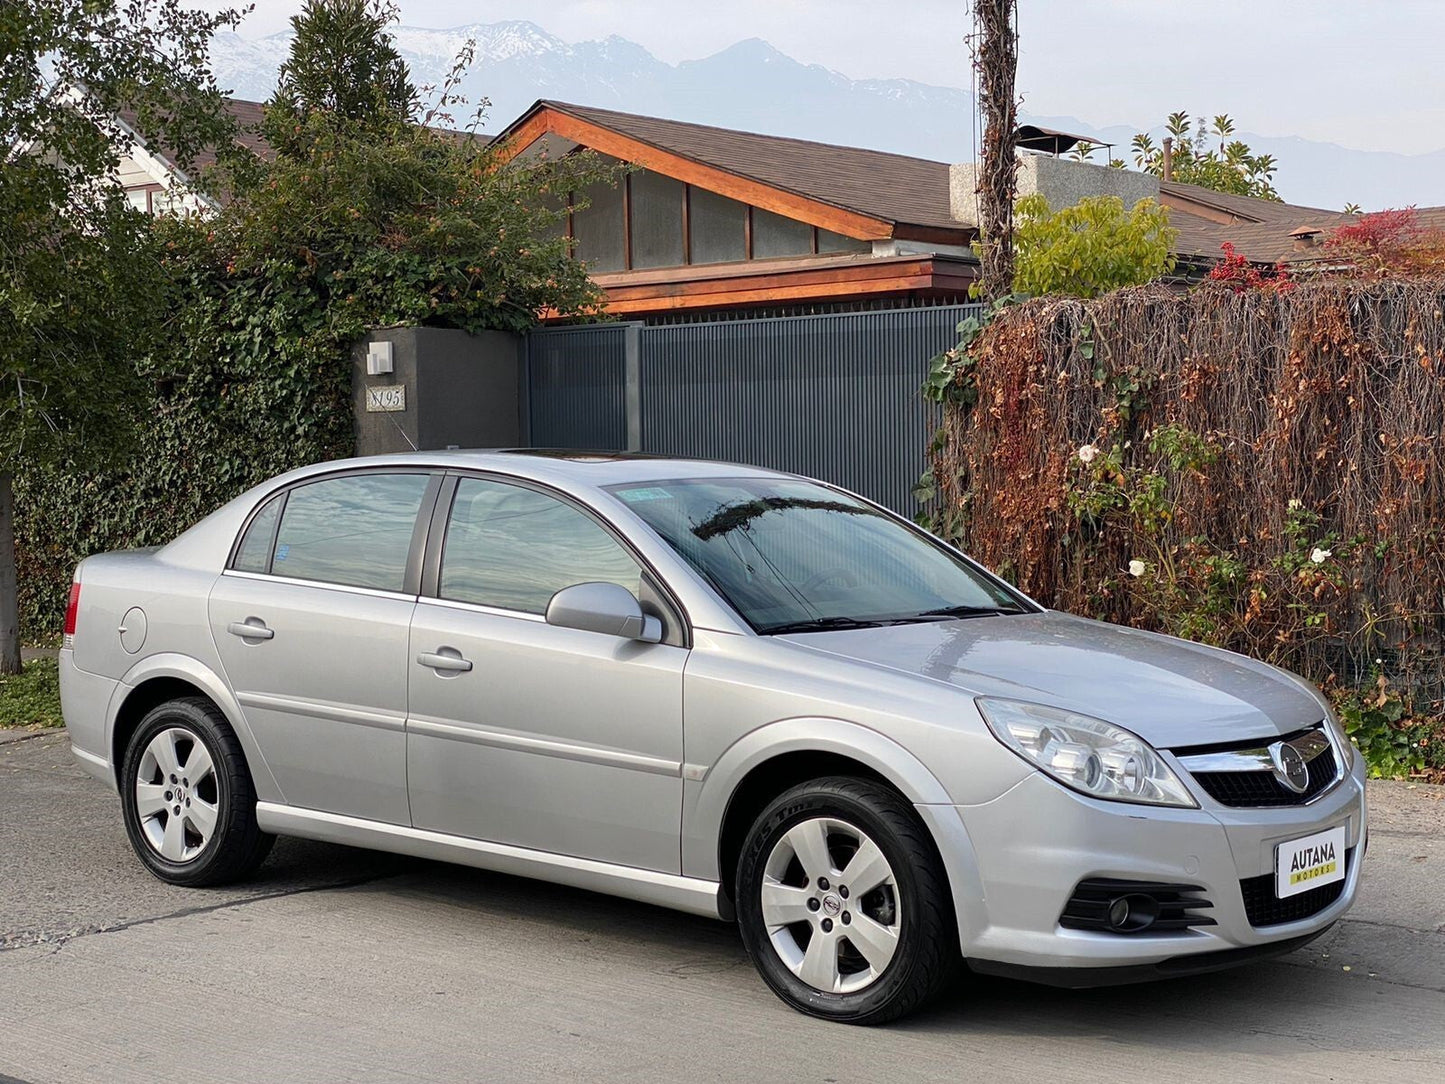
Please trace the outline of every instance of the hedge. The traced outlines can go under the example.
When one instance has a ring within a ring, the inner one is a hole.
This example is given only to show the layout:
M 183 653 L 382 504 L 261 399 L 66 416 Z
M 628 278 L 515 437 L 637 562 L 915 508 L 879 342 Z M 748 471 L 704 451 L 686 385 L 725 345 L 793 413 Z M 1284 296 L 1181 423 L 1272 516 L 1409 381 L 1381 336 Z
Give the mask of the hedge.
M 1042 298 L 1004 309 L 969 343 L 940 360 L 946 410 L 933 470 L 935 523 L 977 557 L 1050 606 L 1224 646 L 1298 671 L 1330 689 L 1378 771 L 1389 774 L 1445 769 L 1441 720 L 1445 673 L 1445 283 L 1340 281 L 1241 291 L 1209 286 L 1187 293 L 1156 286 L 1120 291 L 1092 301 Z

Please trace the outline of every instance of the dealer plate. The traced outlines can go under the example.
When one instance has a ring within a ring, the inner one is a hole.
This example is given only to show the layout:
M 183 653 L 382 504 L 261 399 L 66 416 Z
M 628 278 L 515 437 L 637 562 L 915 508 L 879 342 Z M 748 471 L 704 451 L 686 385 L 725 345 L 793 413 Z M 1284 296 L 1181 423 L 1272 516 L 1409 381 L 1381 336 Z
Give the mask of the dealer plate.
M 1319 887 L 1344 880 L 1345 871 L 1346 827 L 1341 826 L 1280 844 L 1276 847 L 1276 897 L 1282 899 Z

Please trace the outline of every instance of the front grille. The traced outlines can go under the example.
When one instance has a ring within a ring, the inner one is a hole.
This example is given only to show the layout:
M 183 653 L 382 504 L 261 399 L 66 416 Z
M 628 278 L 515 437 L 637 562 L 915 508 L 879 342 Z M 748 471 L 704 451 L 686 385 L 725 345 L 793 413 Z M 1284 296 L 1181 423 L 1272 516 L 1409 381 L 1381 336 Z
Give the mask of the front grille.
M 1199 771 L 1193 773 L 1195 779 L 1208 794 L 1222 804 L 1234 807 L 1258 807 L 1299 805 L 1307 803 L 1330 786 L 1338 776 L 1338 764 L 1333 747 L 1325 750 L 1308 762 L 1309 783 L 1303 793 L 1296 793 L 1279 782 L 1272 771 Z
M 1303 920 L 1311 917 L 1338 901 L 1347 884 L 1353 857 L 1353 848 L 1345 853 L 1345 877 L 1339 881 L 1281 899 L 1276 897 L 1276 875 L 1272 873 L 1240 880 L 1240 885 L 1247 917 L 1252 927 L 1261 928 Z
M 1193 927 L 1217 924 L 1213 918 L 1191 912 L 1212 908 L 1212 903 L 1202 896 L 1204 889 L 1196 885 L 1095 878 L 1080 882 L 1065 907 L 1058 923 L 1064 928 L 1132 935 L 1147 933 L 1169 933 Z M 1111 923 L 1109 916 L 1111 904 L 1122 898 L 1138 901 L 1153 901 L 1144 908 L 1151 917 L 1146 924 L 1119 928 Z
M 1331 788 L 1341 777 L 1340 762 L 1327 725 L 1322 722 L 1280 737 L 1171 749 L 1181 766 L 1197 781 L 1201 789 L 1220 804 L 1237 808 L 1302 806 Z M 1297 793 L 1275 773 L 1295 773 L 1290 777 L 1298 779 L 1303 769 L 1303 790 Z

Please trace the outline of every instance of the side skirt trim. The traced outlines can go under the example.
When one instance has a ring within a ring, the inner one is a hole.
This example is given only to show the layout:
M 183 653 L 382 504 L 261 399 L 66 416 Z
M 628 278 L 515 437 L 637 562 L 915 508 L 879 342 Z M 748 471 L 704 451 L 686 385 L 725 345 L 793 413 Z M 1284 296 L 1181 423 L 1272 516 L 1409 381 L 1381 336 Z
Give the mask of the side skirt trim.
M 713 918 L 724 918 L 718 882 L 532 850 L 515 846 L 274 803 L 258 802 L 256 809 L 259 826 L 270 833 L 307 838 L 466 865 L 509 874 L 533 878 L 630 899 Z

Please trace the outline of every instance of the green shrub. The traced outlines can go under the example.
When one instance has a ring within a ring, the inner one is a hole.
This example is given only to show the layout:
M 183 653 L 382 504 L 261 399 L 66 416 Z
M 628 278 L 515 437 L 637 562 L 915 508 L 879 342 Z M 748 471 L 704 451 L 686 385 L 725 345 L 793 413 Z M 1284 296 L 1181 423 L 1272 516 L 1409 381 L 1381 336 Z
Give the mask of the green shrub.
M 601 297 L 559 233 L 558 194 L 611 175 L 587 155 L 530 165 L 506 164 L 495 149 L 479 141 L 404 123 L 354 125 L 326 114 L 293 118 L 285 155 L 233 165 L 223 181 L 232 201 L 214 218 L 165 219 L 152 223 L 162 255 L 152 283 L 170 310 L 162 349 L 136 362 L 149 391 L 134 454 L 99 472 L 68 463 L 28 471 L 16 484 L 22 635 L 32 643 L 60 628 L 72 570 L 84 555 L 105 550 L 162 544 L 223 503 L 282 470 L 352 454 L 354 444 L 350 392 L 350 347 L 370 328 L 400 325 L 522 332 L 544 312 L 593 314 Z
M 1364 756 L 1372 777 L 1389 778 L 1427 774 L 1445 764 L 1445 717 L 1417 718 L 1409 714 L 1406 701 L 1398 691 L 1390 687 L 1385 676 L 1379 676 L 1373 684 L 1355 689 L 1332 690 L 1336 713 L 1346 732 Z
M 1288 668 L 1333 691 L 1344 719 L 1376 774 L 1445 778 L 1445 491 L 1437 484 L 1445 474 L 1445 326 L 1437 317 L 1445 298 L 1438 280 L 1370 283 L 1325 280 L 1265 294 L 1202 289 L 1187 294 L 1161 287 L 1121 290 L 1089 302 L 1047 297 L 1008 307 L 942 358 L 933 395 L 945 405 L 942 437 L 934 446 L 928 522 L 1051 607 L 1213 644 Z
M 58 668 L 55 659 L 42 658 L 26 662 L 18 675 L 0 675 L 0 727 L 58 727 L 63 725 L 59 697 Z
M 1175 261 L 1170 249 L 1177 232 L 1169 227 L 1167 210 L 1151 199 L 1141 200 L 1130 210 L 1115 196 L 1091 197 L 1053 213 L 1043 195 L 1035 193 L 1019 201 L 1016 212 L 1015 244 L 1016 258 L 1014 290 L 1029 295 L 1063 294 L 1090 299 L 1117 288 L 1148 283 L 1172 271 Z

